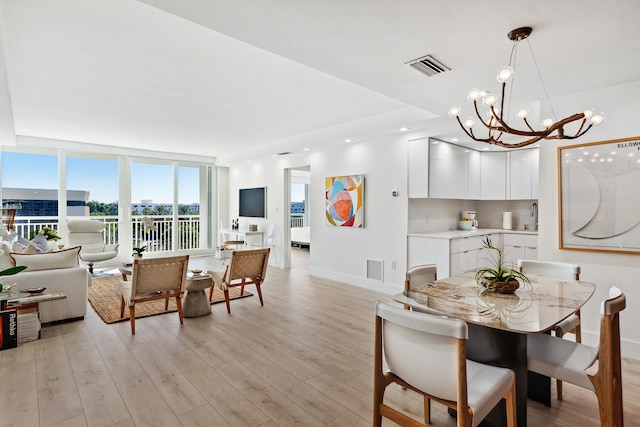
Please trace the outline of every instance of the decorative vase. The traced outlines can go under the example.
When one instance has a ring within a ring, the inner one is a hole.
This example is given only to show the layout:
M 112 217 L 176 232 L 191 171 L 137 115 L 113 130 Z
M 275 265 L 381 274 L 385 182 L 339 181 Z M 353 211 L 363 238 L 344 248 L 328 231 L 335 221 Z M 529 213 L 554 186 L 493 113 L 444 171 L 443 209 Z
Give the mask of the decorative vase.
M 499 281 L 493 281 L 484 279 L 480 282 L 483 287 L 489 291 L 498 293 L 507 294 L 512 294 L 518 289 L 520 285 L 518 280 L 513 280 L 505 282 Z

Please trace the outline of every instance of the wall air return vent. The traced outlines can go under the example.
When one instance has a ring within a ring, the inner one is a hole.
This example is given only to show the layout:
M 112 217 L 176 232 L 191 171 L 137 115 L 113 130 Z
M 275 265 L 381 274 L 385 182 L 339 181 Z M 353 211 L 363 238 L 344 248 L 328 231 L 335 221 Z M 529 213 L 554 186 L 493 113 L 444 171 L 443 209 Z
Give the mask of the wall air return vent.
M 383 280 L 383 265 L 382 261 L 372 260 L 367 260 L 367 279 Z
M 440 62 L 430 55 L 429 55 L 416 59 L 405 64 L 430 77 L 434 75 L 442 73 L 446 71 L 450 71 L 450 68 Z

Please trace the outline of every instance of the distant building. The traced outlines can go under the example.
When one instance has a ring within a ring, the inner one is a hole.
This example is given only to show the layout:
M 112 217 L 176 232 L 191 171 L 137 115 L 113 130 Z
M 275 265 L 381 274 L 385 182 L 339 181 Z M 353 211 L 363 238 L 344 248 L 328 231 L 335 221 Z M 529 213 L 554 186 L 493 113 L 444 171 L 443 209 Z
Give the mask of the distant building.
M 305 213 L 305 203 L 304 201 L 302 202 L 291 202 L 291 213 L 297 213 L 301 214 Z
M 5 187 L 2 190 L 2 201 L 3 205 L 19 205 L 15 216 L 58 216 L 59 212 L 58 201 L 58 190 L 45 189 L 11 188 Z M 89 192 L 78 190 L 67 190 L 67 216 L 89 216 L 89 209 L 86 203 L 89 199 Z

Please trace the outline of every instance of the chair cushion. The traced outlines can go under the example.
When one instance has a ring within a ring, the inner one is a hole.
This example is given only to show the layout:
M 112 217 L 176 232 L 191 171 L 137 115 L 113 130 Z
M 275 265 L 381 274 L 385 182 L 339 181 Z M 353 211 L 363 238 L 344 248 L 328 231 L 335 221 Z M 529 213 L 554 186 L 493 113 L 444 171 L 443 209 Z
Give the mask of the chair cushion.
M 116 257 L 118 253 L 114 251 L 112 252 L 107 252 L 83 253 L 79 254 L 81 259 L 86 262 L 98 262 L 108 260 Z
M 26 265 L 28 271 L 32 271 L 54 269 L 69 268 L 78 266 L 78 255 L 81 248 L 78 246 L 70 248 L 55 252 L 50 252 L 30 254 L 23 254 L 11 253 L 10 256 L 13 260 L 16 266 Z
M 598 347 L 593 347 L 544 334 L 528 334 L 527 350 L 528 370 L 574 384 L 593 391 L 593 386 L 585 372 L 596 361 L 599 351 Z
M 468 402 L 469 406 L 473 411 L 473 421 L 472 425 L 476 426 L 484 419 L 493 408 L 508 391 L 515 380 L 515 375 L 513 371 L 509 369 L 491 366 L 469 360 L 467 360 L 467 382 Z

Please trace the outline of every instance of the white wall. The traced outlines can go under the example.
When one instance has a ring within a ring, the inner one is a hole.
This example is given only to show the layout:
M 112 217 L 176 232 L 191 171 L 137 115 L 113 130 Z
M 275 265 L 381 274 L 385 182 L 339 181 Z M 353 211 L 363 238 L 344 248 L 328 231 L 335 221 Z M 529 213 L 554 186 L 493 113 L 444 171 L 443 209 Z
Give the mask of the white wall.
M 229 173 L 230 191 L 229 196 L 230 218 L 237 218 L 237 189 L 246 187 L 267 185 L 267 220 L 256 220 L 240 219 L 240 227 L 246 227 L 249 222 L 259 224 L 259 229 L 265 231 L 270 223 L 277 223 L 277 249 L 280 267 L 284 256 L 283 231 L 285 211 L 290 203 L 284 197 L 285 169 L 310 165 L 311 179 L 310 185 L 311 227 L 310 274 L 387 292 L 398 292 L 403 288 L 406 259 L 407 206 L 406 189 L 406 137 L 388 137 L 378 140 L 350 144 L 304 155 L 294 155 L 232 165 Z M 330 227 L 325 224 L 325 177 L 365 174 L 365 209 L 364 228 Z M 367 260 L 381 261 L 383 265 L 383 281 L 366 279 Z M 398 191 L 399 197 L 392 197 L 392 191 Z M 392 267 L 394 261 L 397 268 Z

